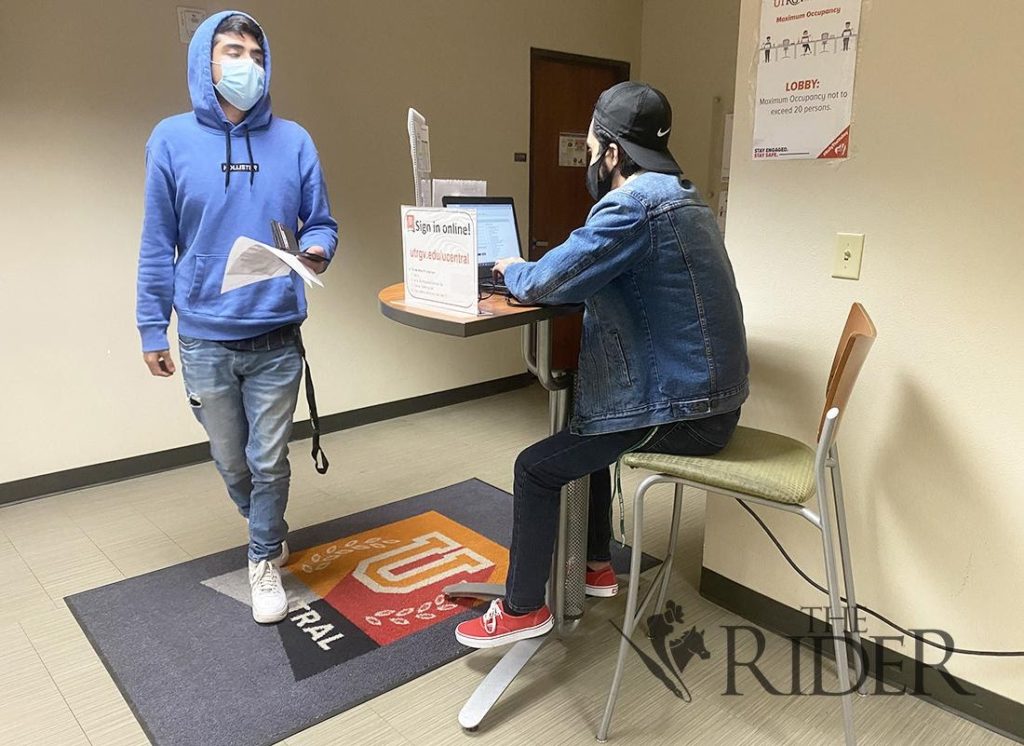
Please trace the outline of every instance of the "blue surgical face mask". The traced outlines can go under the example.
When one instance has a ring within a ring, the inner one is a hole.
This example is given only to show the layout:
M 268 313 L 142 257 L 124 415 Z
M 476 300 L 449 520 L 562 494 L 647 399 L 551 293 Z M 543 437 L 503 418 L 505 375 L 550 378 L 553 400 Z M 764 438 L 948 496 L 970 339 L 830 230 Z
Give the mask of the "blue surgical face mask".
M 240 59 L 212 63 L 221 65 L 222 75 L 221 80 L 215 86 L 216 90 L 222 95 L 227 102 L 242 111 L 248 111 L 259 101 L 264 92 L 265 70 L 250 59 Z

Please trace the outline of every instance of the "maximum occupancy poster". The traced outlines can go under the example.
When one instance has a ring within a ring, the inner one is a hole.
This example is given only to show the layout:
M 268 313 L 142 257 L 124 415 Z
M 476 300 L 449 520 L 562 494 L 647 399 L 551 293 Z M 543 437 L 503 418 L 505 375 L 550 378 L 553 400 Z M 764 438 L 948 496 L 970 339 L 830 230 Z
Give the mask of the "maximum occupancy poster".
M 846 158 L 849 152 L 851 116 L 862 0 L 763 0 L 757 55 L 758 70 L 756 91 L 753 154 L 754 160 Z

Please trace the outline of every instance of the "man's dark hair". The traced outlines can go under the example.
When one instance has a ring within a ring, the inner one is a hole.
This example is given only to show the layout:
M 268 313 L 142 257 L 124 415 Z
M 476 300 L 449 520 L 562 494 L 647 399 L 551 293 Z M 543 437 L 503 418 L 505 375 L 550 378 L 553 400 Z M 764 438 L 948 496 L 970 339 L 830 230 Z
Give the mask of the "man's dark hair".
M 628 178 L 642 169 L 629 155 L 622 146 L 622 145 L 615 140 L 613 135 L 599 123 L 594 122 L 594 132 L 602 151 L 606 150 L 608 146 L 613 143 L 617 145 L 617 149 L 619 158 L 619 165 L 618 167 L 623 178 Z
M 219 34 L 227 33 L 241 36 L 247 35 L 253 38 L 256 42 L 262 46 L 264 42 L 264 35 L 262 29 L 250 17 L 240 14 L 234 14 L 223 19 L 218 25 L 214 33 L 214 39 Z

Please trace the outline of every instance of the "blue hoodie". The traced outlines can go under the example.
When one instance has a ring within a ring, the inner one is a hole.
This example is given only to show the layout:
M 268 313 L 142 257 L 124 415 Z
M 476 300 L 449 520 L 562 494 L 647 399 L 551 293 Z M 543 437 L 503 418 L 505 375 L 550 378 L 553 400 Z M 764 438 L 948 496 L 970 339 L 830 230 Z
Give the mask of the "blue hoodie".
M 337 245 L 337 222 L 333 220 L 317 151 L 309 134 L 297 123 L 272 116 L 270 95 L 271 59 L 268 39 L 264 36 L 265 89 L 262 97 L 237 126 L 228 121 L 214 91 L 211 72 L 213 37 L 217 24 L 237 11 L 224 11 L 211 16 L 198 27 L 188 51 L 188 82 L 194 111 L 162 120 L 153 130 L 146 147 L 145 203 L 137 285 L 137 322 L 144 352 L 168 350 L 167 330 L 172 306 L 177 314 L 180 334 L 213 341 L 245 339 L 306 318 L 307 307 L 302 280 L 294 272 L 220 294 L 227 257 L 237 237 L 245 236 L 273 245 L 270 220 L 278 220 L 296 231 L 302 249 L 320 245 L 331 258 Z

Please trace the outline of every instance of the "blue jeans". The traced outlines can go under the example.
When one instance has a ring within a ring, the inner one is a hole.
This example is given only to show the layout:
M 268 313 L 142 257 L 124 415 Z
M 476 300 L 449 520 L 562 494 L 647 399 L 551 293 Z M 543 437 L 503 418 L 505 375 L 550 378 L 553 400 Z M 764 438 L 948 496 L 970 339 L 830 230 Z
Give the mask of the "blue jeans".
M 610 561 L 611 521 L 611 481 L 608 467 L 624 453 L 639 446 L 651 432 L 650 427 L 597 435 L 576 435 L 564 430 L 527 448 L 517 458 L 514 475 L 514 513 L 509 568 L 506 584 L 505 607 L 514 614 L 532 612 L 545 604 L 545 585 L 550 571 L 558 524 L 561 487 L 574 480 L 590 475 L 590 503 L 588 519 L 587 561 Z M 701 456 L 716 453 L 727 445 L 738 423 L 740 410 L 703 419 L 683 421 L 657 427 L 654 436 L 640 448 L 640 452 Z
M 193 412 L 208 434 L 213 459 L 226 484 L 229 495 L 249 524 L 249 559 L 255 562 L 279 555 L 288 530 L 284 517 L 290 484 L 288 446 L 303 366 L 302 358 L 294 342 L 274 350 L 238 351 L 229 349 L 216 342 L 179 336 L 179 348 L 187 396 Z

